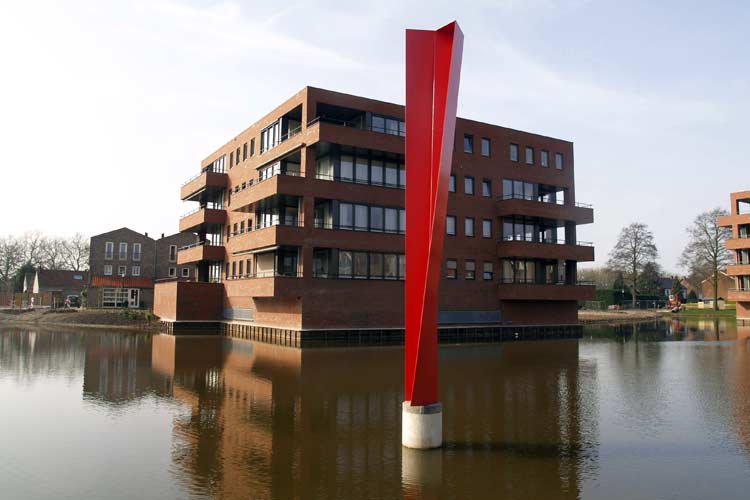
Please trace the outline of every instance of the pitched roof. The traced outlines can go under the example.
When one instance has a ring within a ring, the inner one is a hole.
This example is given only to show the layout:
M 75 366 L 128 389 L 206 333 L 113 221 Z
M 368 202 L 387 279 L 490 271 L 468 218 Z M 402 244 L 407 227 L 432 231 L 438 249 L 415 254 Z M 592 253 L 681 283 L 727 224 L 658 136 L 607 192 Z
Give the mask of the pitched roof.
M 37 270 L 36 277 L 40 288 L 57 288 L 61 289 L 70 288 L 83 288 L 88 281 L 88 271 L 53 270 Z
M 91 282 L 91 287 L 102 287 L 125 288 L 153 288 L 154 286 L 152 279 L 148 278 L 132 277 L 127 277 L 123 278 L 115 276 L 93 276 Z

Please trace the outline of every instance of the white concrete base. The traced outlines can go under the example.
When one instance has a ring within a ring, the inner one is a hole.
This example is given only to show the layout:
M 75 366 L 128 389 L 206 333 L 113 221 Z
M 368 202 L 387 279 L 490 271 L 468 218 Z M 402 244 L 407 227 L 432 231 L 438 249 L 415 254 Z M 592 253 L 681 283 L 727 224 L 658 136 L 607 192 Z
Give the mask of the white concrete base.
M 442 447 L 442 407 L 441 402 L 423 406 L 412 406 L 409 401 L 404 401 L 402 407 L 402 444 L 404 447 L 417 449 L 427 449 Z

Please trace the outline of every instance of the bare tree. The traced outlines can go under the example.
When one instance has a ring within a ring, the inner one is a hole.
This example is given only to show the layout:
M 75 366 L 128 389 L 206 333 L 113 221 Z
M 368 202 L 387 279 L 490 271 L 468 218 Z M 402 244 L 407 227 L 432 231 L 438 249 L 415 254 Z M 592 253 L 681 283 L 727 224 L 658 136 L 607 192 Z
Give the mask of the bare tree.
M 608 268 L 622 272 L 626 280 L 630 283 L 632 291 L 632 303 L 635 307 L 636 301 L 638 278 L 646 264 L 654 262 L 658 256 L 658 251 L 654 242 L 654 237 L 646 224 L 632 223 L 621 230 L 618 240 L 609 257 Z
M 7 292 L 12 292 L 16 273 L 23 263 L 25 258 L 22 242 L 15 238 L 10 236 L 0 238 L 0 283 Z
M 578 280 L 581 281 L 593 283 L 598 289 L 612 289 L 618 273 L 605 267 L 596 267 L 594 268 L 582 268 L 578 269 Z
M 713 284 L 713 304 L 714 310 L 718 310 L 718 296 L 719 272 L 732 262 L 732 253 L 726 249 L 726 241 L 731 238 L 731 229 L 719 226 L 718 217 L 728 215 L 726 211 L 720 208 L 715 208 L 709 211 L 701 213 L 694 219 L 693 223 L 687 230 L 690 239 L 681 256 L 680 265 L 688 271 L 693 281 L 698 283 L 708 279 Z
M 82 271 L 88 269 L 90 245 L 90 240 L 80 233 L 77 233 L 66 241 L 66 252 L 64 258 L 65 263 L 67 268 L 76 271 Z
M 37 267 L 41 265 L 44 257 L 43 254 L 43 250 L 45 243 L 45 236 L 40 232 L 34 229 L 34 231 L 25 232 L 20 242 L 21 243 L 24 257 L 23 256 L 23 261 Z
M 42 255 L 42 259 L 40 263 L 44 268 L 52 270 L 65 269 L 67 268 L 65 258 L 68 251 L 68 241 L 59 237 L 50 237 L 42 239 L 42 247 L 41 251 Z

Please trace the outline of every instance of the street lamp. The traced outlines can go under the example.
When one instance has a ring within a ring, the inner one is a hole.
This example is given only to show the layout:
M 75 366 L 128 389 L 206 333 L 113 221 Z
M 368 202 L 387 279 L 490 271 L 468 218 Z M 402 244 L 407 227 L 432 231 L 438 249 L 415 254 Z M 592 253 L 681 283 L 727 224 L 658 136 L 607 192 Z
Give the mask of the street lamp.
M 121 280 L 120 285 L 120 291 L 118 294 L 118 299 L 122 299 L 124 288 L 124 280 L 126 273 L 125 269 L 123 269 L 120 274 Z M 122 304 L 126 304 L 126 301 L 123 301 Z

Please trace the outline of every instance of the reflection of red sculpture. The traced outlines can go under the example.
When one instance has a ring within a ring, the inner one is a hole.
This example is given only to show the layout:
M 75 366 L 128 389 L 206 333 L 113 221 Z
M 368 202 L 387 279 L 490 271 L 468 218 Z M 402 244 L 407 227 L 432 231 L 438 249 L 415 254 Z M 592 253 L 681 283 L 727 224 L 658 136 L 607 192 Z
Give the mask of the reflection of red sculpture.
M 406 335 L 405 366 L 405 399 L 413 406 L 422 406 L 434 403 L 438 401 L 437 360 L 437 333 L 438 289 L 440 277 L 445 229 L 448 189 L 454 143 L 457 101 L 463 42 L 463 35 L 457 23 L 453 22 L 436 31 L 406 30 L 406 176 L 406 279 L 405 318 Z

